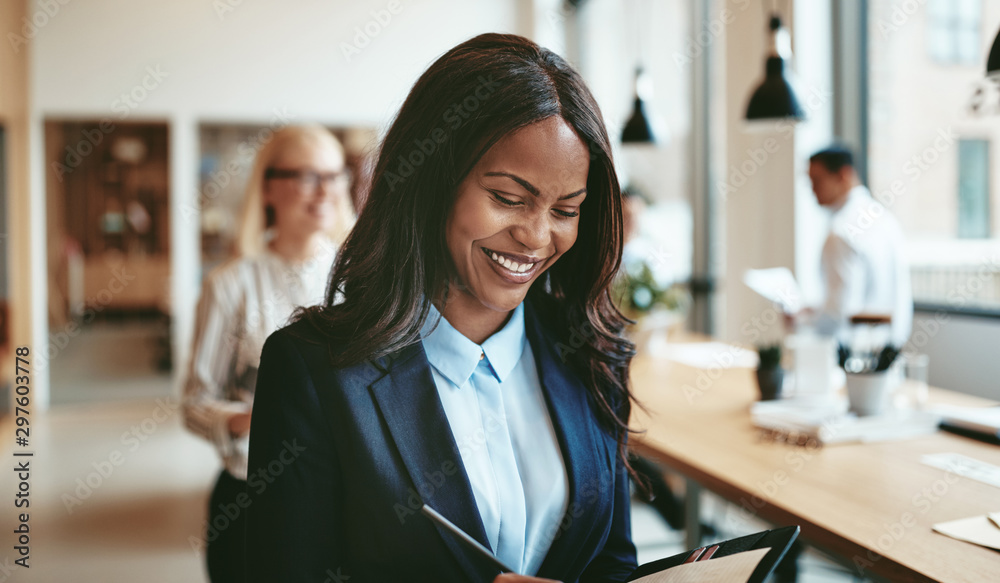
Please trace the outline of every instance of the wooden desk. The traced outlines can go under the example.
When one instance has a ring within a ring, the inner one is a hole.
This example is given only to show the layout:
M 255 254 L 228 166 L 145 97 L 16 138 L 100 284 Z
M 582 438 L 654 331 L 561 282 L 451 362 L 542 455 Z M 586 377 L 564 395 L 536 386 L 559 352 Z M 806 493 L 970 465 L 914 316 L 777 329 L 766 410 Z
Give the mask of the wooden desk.
M 856 575 L 896 582 L 929 581 L 997 583 L 1000 579 L 1000 553 L 933 533 L 932 524 L 1000 511 L 1000 489 L 920 462 L 921 455 L 952 451 L 1000 466 L 1000 448 L 942 432 L 903 441 L 807 448 L 762 441 L 750 422 L 749 407 L 758 396 L 752 369 L 698 369 L 641 354 L 633 360 L 631 376 L 636 397 L 648 407 L 647 415 L 634 406 L 631 426 L 646 430 L 645 435 L 631 436 L 632 449 L 679 472 L 749 512 L 777 525 L 800 524 L 805 541 L 839 558 Z M 931 390 L 932 401 L 982 405 L 989 401 L 945 391 Z

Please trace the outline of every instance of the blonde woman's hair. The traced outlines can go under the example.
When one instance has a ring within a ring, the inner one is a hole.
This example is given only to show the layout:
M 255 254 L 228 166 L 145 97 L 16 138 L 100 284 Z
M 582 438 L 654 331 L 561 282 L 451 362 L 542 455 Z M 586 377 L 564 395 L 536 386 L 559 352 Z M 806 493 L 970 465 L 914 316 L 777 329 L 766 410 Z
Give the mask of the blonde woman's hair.
M 329 130 L 318 125 L 285 126 L 276 131 L 258 152 L 247 185 L 243 205 L 242 215 L 235 244 L 235 253 L 239 256 L 248 256 L 263 252 L 266 243 L 264 235 L 267 229 L 272 226 L 273 213 L 269 213 L 264 201 L 264 184 L 266 171 L 285 149 L 292 145 L 306 144 L 332 147 L 343 156 L 344 149 L 340 142 Z M 337 246 L 341 244 L 352 227 L 356 218 L 350 196 L 347 189 L 336 189 L 332 192 L 335 217 L 334 224 L 327 234 Z

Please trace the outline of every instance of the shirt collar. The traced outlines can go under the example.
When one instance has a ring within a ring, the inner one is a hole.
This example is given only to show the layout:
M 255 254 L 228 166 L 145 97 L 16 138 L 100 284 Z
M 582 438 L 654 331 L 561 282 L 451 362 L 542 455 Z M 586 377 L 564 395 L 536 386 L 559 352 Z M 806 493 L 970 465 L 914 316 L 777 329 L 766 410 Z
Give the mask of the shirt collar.
M 868 190 L 862 183 L 851 188 L 840 205 L 832 209 L 832 213 L 836 214 L 855 203 L 867 197 L 871 195 Z
M 495 377 L 502 383 L 514 368 L 521 357 L 526 341 L 523 301 L 514 310 L 504 327 L 485 340 L 482 345 L 478 345 L 455 329 L 440 313 L 433 305 L 421 331 L 423 346 L 429 362 L 444 376 L 457 386 L 461 387 L 465 385 L 480 362 L 480 354 L 485 354 L 484 360 L 491 367 Z

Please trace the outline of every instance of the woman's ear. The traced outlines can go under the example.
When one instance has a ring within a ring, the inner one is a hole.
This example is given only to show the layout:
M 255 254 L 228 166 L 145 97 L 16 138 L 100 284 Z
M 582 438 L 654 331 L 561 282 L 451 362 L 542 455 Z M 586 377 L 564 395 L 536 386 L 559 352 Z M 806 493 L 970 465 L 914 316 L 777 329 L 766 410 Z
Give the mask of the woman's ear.
M 274 193 L 274 189 L 271 185 L 272 181 L 266 179 L 262 181 L 261 188 L 262 201 L 265 207 L 270 207 L 273 202 Z
M 264 208 L 265 224 L 265 228 L 270 228 L 276 224 L 276 215 L 273 205 L 265 203 Z

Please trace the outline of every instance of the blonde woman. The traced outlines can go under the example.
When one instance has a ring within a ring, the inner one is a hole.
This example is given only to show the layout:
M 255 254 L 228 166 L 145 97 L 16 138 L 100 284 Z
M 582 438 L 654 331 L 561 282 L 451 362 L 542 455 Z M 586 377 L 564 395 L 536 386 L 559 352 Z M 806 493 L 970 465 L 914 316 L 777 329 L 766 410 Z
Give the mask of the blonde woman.
M 323 303 L 328 275 L 339 244 L 353 223 L 348 174 L 342 146 L 330 132 L 319 126 L 298 126 L 279 129 L 260 150 L 249 178 L 235 256 L 205 277 L 199 302 L 190 362 L 184 386 L 184 417 L 187 428 L 211 442 L 219 452 L 224 466 L 211 495 L 205 540 L 209 577 L 213 583 L 244 580 L 243 529 L 251 407 L 261 349 L 267 336 L 284 325 L 296 307 Z

